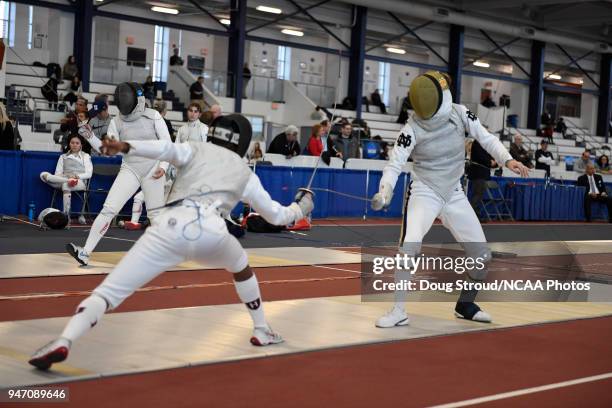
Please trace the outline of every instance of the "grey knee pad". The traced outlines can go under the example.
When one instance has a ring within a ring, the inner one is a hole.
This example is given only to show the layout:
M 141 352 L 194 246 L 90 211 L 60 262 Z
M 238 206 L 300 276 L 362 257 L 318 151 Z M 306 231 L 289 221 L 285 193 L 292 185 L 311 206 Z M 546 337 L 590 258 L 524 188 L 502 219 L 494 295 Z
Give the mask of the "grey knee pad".
M 487 243 L 463 243 L 461 244 L 464 249 L 465 257 L 481 261 L 475 265 L 480 265 L 484 264 L 484 267 L 480 268 L 477 267 L 468 269 L 467 272 L 469 278 L 475 281 L 481 281 L 487 278 L 488 270 L 488 265 L 492 259 L 492 255 Z

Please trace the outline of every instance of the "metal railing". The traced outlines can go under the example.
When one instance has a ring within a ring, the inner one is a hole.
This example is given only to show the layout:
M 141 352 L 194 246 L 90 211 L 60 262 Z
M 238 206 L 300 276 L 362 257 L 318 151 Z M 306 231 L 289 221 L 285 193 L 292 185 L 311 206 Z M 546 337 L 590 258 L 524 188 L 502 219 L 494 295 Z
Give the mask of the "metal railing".
M 584 129 L 580 127 L 570 119 L 566 119 L 568 125 L 572 125 L 572 133 L 576 138 L 576 142 L 585 142 L 585 148 L 589 146 L 594 149 L 600 149 L 603 147 L 603 143 L 596 141 L 591 134 Z M 581 140 L 578 140 L 580 136 Z
M 124 82 L 133 82 L 144 83 L 148 75 L 152 75 L 151 65 L 147 62 L 144 67 L 136 66 L 131 62 L 126 60 L 99 56 L 94 56 L 91 77 L 92 82 L 114 84 Z
M 295 81 L 292 83 L 301 91 L 311 100 L 316 104 L 320 106 L 327 107 L 332 106 L 335 101 L 335 96 L 336 88 L 334 87 L 312 84 Z
M 280 102 L 284 100 L 284 80 L 272 77 L 252 75 L 249 81 L 244 78 L 243 87 L 244 87 L 243 94 L 246 98 L 260 101 L 275 102 Z

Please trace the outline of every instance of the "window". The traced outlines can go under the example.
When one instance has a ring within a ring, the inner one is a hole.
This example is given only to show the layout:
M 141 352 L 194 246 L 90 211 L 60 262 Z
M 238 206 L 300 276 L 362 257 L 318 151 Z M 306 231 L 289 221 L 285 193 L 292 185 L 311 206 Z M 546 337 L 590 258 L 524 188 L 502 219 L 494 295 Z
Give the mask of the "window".
M 16 4 L 4 1 L 0 1 L 0 37 L 7 39 L 9 47 L 14 47 L 15 27 L 15 5 Z
M 379 91 L 382 95 L 382 99 L 383 103 L 387 106 L 389 105 L 390 81 L 390 64 L 383 62 L 379 62 L 378 87 Z
M 278 47 L 277 72 L 277 78 L 279 79 L 290 80 L 291 72 L 291 48 L 283 46 Z
M 169 30 L 167 27 L 159 26 L 155 26 L 154 52 L 153 71 L 153 81 L 167 81 L 167 77 L 169 58 L 168 54 L 169 42 Z
M 28 6 L 28 44 L 27 42 L 28 49 L 32 49 L 33 43 L 33 6 Z

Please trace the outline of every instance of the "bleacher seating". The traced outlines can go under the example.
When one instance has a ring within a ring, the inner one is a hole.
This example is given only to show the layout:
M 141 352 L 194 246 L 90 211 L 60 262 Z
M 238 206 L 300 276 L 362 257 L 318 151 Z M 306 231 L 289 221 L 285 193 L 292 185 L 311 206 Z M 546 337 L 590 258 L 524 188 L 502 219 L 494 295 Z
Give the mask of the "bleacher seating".
M 307 155 L 296 156 L 288 159 L 284 155 L 269 153 L 265 153 L 263 160 L 271 163 L 276 166 L 299 167 L 310 167 L 314 168 L 319 160 L 319 158 L 315 156 L 305 156 Z M 319 167 L 324 168 L 332 168 L 339 169 L 343 168 L 343 161 L 340 159 L 335 157 L 331 159 L 329 167 L 322 160 L 319 164 Z

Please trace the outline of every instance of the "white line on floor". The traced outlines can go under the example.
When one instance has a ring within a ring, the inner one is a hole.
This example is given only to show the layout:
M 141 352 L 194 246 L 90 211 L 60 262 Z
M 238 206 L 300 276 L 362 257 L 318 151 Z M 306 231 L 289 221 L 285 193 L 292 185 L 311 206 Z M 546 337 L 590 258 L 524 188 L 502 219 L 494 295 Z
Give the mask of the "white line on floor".
M 325 266 L 321 265 L 307 265 L 309 266 L 317 268 L 320 268 L 329 269 L 342 271 L 349 272 L 357 274 L 359 274 L 362 272 L 358 271 L 352 270 L 334 267 Z
M 514 391 L 461 401 L 438 405 L 429 408 L 452 408 L 461 407 L 509 398 L 555 389 L 571 386 L 584 383 L 597 381 L 609 378 L 612 378 L 612 372 L 608 372 L 608 373 L 587 377 L 580 378 L 552 384 L 522 389 Z

